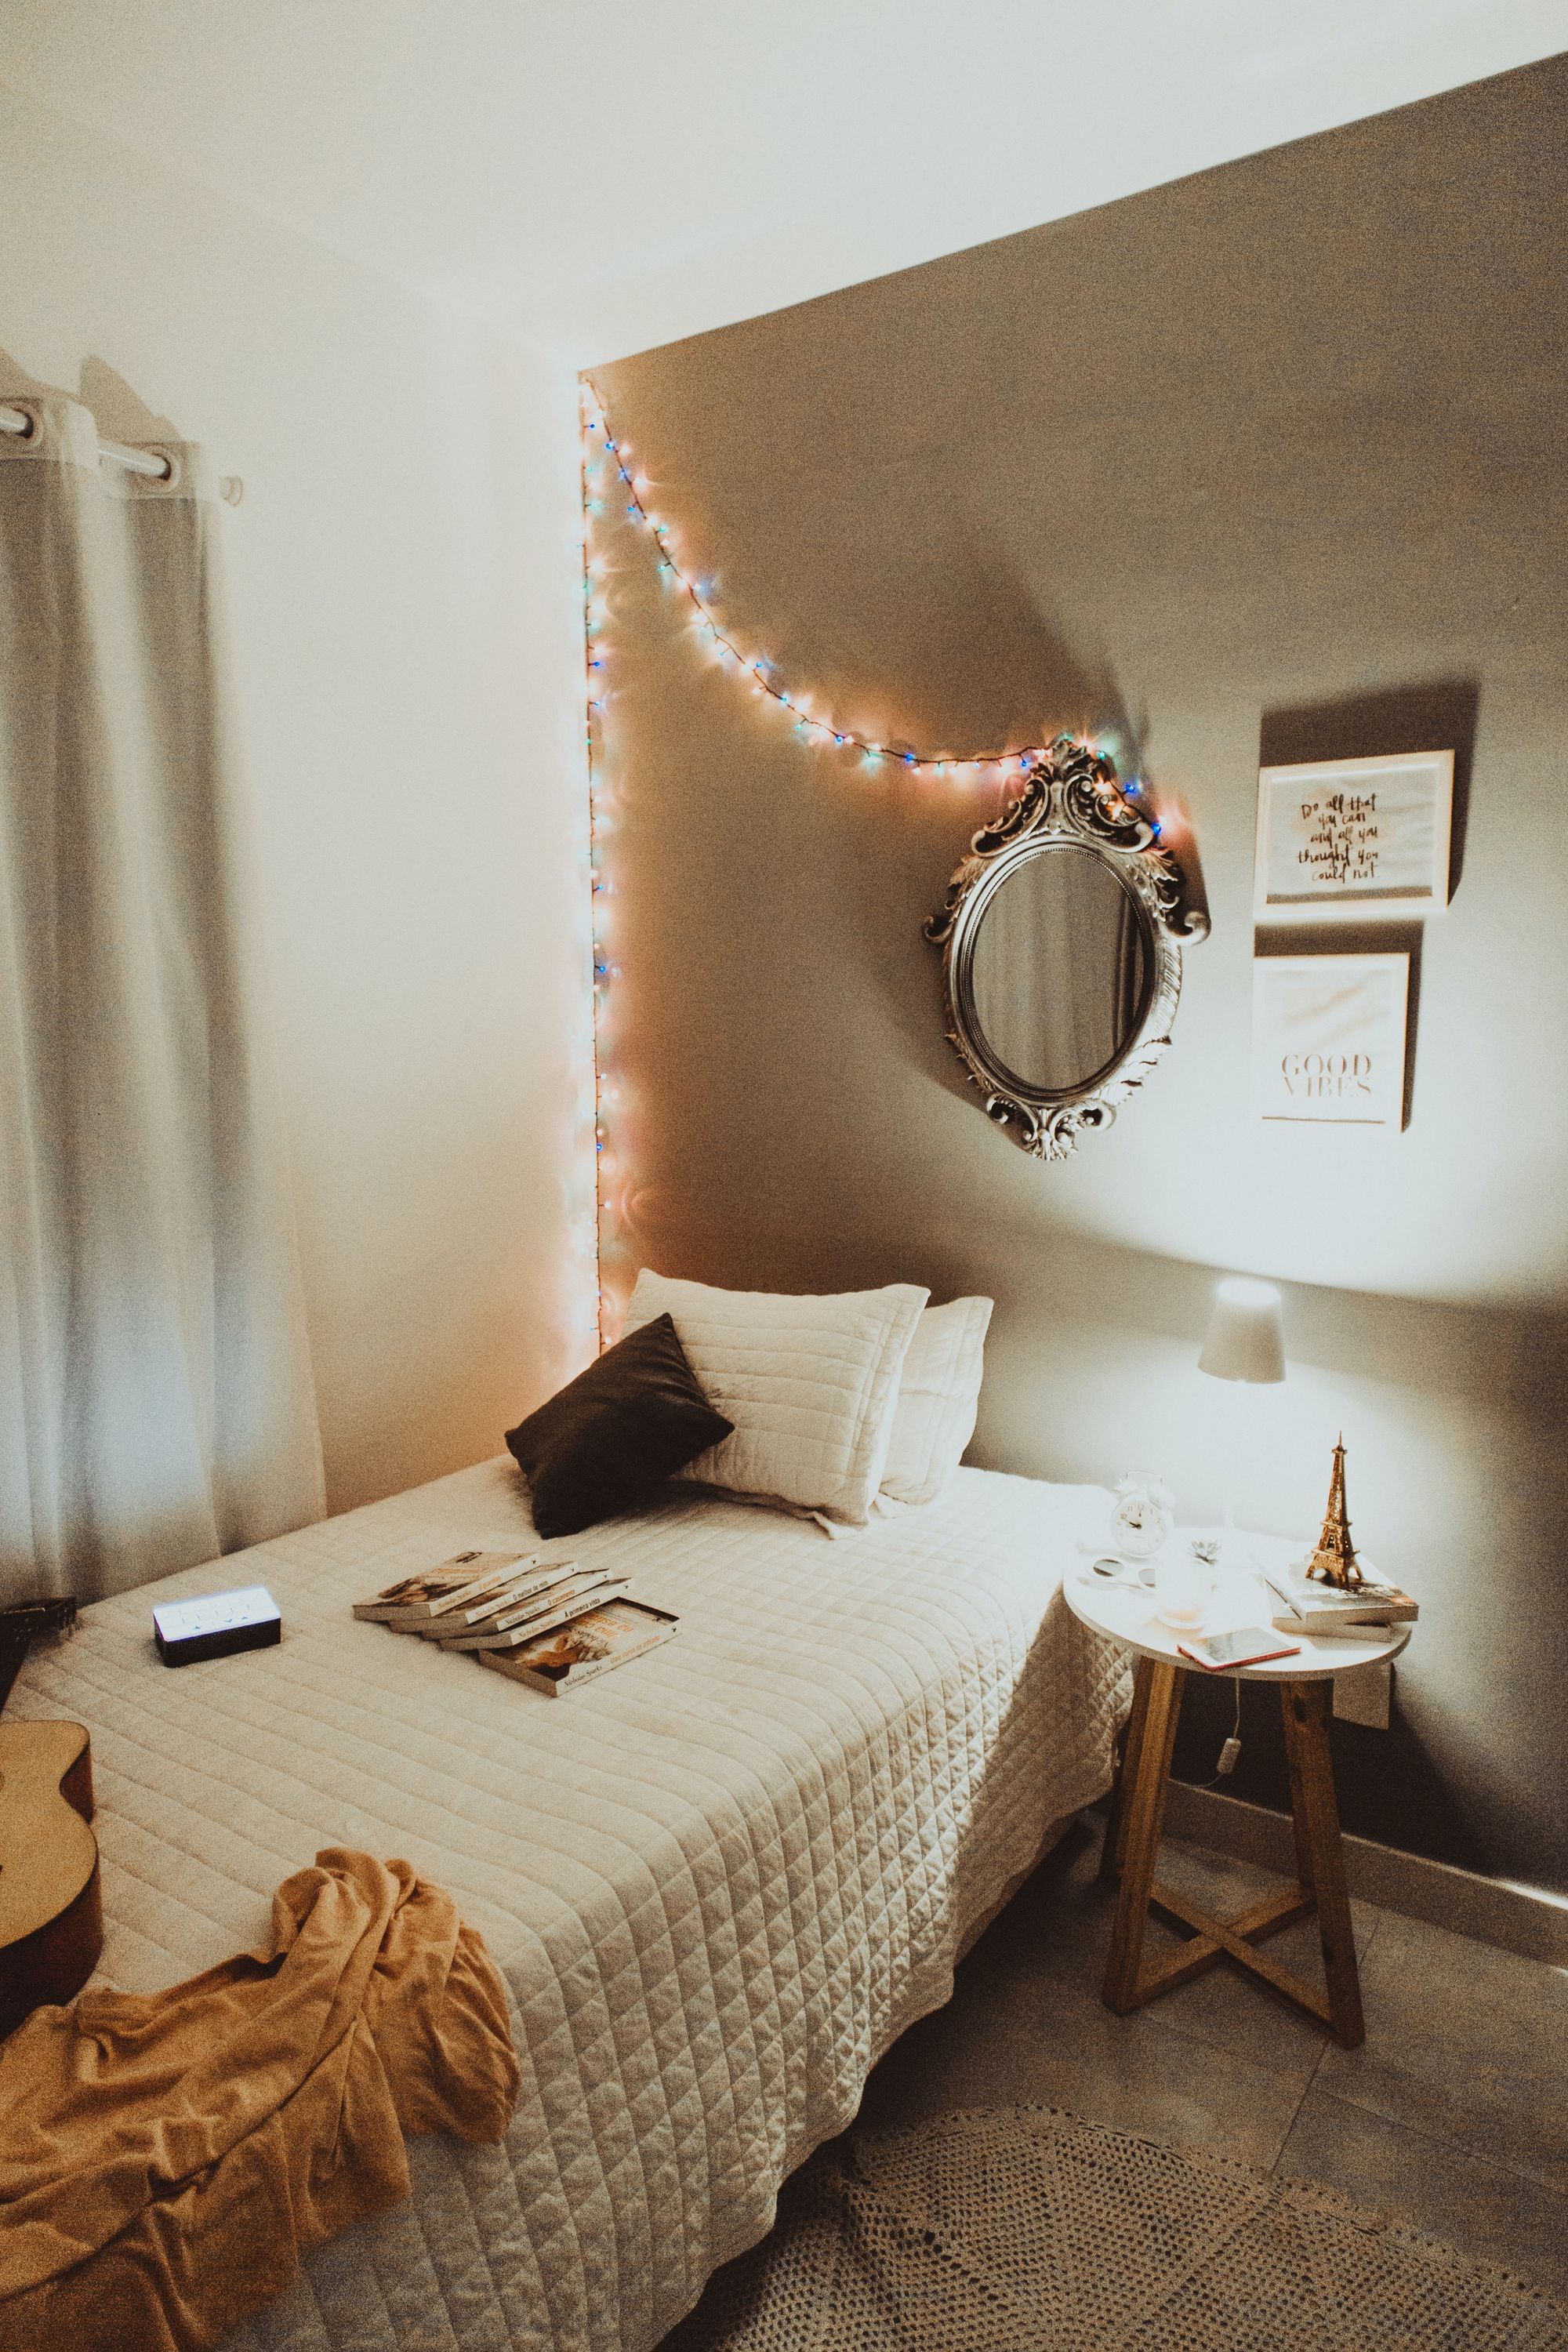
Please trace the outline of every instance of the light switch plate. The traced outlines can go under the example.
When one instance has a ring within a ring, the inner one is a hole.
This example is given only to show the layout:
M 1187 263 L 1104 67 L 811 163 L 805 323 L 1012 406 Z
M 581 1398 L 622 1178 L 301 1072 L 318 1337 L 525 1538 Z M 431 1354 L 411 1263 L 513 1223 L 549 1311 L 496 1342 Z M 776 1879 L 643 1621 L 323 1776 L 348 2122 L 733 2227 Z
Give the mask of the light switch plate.
M 1380 1661 L 1343 1670 L 1333 1676 L 1333 1714 L 1336 1718 L 1383 1730 L 1389 1729 L 1393 1673 L 1393 1661 Z

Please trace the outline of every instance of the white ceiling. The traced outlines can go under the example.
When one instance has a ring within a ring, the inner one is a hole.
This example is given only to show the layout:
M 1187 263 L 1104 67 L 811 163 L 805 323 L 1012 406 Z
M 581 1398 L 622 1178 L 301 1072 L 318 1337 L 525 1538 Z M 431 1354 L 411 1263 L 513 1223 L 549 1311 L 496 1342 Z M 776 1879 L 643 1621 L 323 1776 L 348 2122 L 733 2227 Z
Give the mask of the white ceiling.
M 433 294 L 584 362 L 609 358 L 910 265 L 1568 47 L 1568 0 L 0 0 L 0 79 L 183 174 Z

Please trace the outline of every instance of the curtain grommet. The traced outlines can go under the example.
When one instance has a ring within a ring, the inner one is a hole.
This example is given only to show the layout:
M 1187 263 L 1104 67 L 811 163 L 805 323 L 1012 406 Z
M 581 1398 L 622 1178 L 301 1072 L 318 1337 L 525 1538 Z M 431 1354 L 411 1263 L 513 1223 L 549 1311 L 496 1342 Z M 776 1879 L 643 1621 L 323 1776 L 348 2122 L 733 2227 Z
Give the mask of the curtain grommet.
M 168 469 L 164 476 L 138 475 L 135 479 L 152 495 L 166 494 L 175 489 L 182 480 L 183 469 L 181 457 L 174 446 L 157 443 L 137 444 L 150 457 L 162 460 Z
M 18 451 L 32 449 L 43 436 L 43 417 L 36 401 L 19 395 L 0 394 L 0 404 L 26 419 L 26 429 L 19 433 L 9 431 L 0 436 L 0 448 L 12 447 Z

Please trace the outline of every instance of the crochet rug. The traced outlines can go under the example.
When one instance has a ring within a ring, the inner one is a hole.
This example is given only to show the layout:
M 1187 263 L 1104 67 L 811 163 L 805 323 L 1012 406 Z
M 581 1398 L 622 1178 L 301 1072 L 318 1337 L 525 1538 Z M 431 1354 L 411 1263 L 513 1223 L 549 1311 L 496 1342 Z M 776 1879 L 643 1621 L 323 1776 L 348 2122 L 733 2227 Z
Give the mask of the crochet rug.
M 1189 2150 L 1177 2151 L 1037 2106 L 953 2114 L 911 2128 L 860 2132 L 826 2146 L 786 2184 L 770 2237 L 715 2276 L 698 2311 L 668 2339 L 663 2352 L 1568 2352 L 1568 2312 L 1522 2283 L 1320 2188 Z

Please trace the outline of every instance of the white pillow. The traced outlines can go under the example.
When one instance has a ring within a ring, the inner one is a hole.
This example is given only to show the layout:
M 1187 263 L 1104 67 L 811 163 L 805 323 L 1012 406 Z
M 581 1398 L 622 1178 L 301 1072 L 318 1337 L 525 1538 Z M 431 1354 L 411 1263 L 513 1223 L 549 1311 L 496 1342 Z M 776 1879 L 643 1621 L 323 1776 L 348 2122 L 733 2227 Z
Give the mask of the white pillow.
M 693 1371 L 712 1405 L 734 1423 L 733 1433 L 695 1458 L 679 1476 L 742 1494 L 765 1496 L 858 1525 L 867 1523 L 883 1475 L 903 1360 L 930 1293 L 910 1285 L 822 1297 L 731 1291 L 641 1271 L 626 1318 L 628 1333 L 668 1311 Z
M 965 1297 L 921 1314 L 904 1360 L 880 1491 L 898 1501 L 918 1505 L 935 1499 L 960 1462 L 975 1427 L 983 1369 L 983 1349 L 994 1302 L 984 1297 Z

